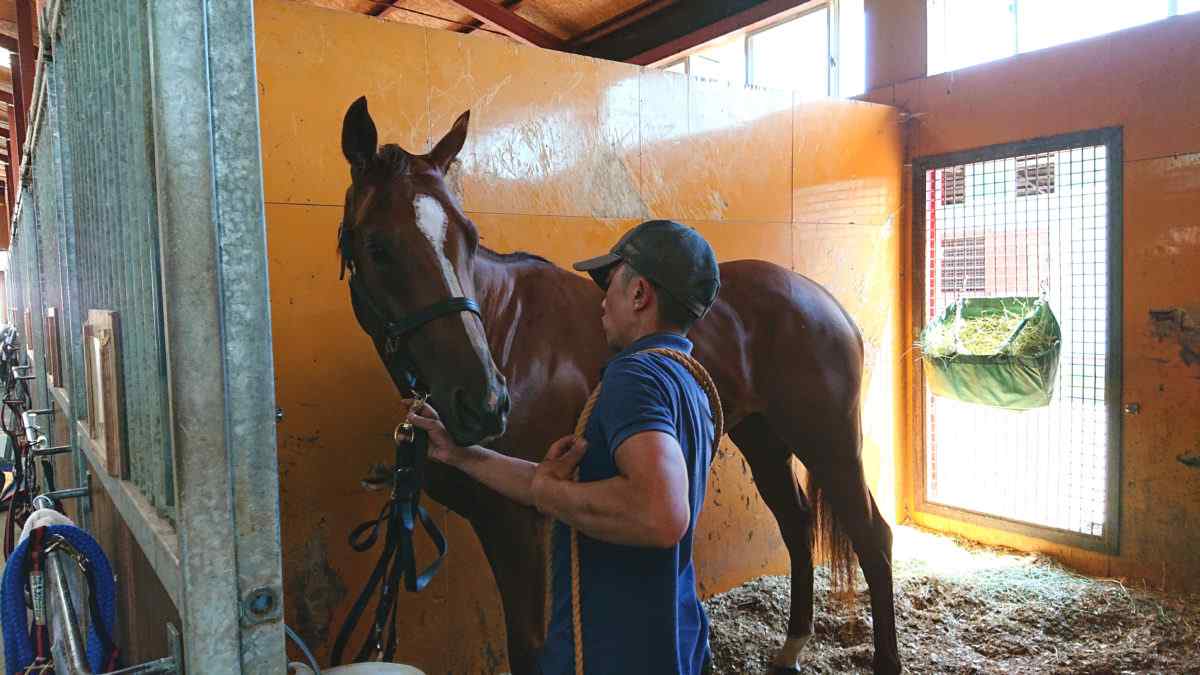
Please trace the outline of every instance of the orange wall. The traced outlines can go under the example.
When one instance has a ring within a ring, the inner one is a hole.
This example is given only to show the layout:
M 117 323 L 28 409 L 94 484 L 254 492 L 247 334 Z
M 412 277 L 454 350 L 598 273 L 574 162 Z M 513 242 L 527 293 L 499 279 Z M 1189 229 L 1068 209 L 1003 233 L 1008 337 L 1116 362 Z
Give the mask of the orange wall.
M 1200 365 L 1183 360 L 1184 341 L 1200 349 L 1200 149 L 1200 16 L 1192 14 L 1076 43 L 932 77 L 912 79 L 874 89 L 864 98 L 896 106 L 914 115 L 906 139 L 908 159 L 1048 135 L 1109 126 L 1124 127 L 1124 286 L 1123 401 L 1141 403 L 1142 414 L 1124 417 L 1119 555 L 1100 555 L 914 512 L 911 498 L 906 508 L 917 522 L 986 541 L 1052 553 L 1084 571 L 1105 576 L 1131 576 L 1170 586 L 1200 588 L 1200 470 L 1183 465 L 1178 457 L 1200 455 Z M 1172 330 L 1150 320 L 1151 309 L 1183 309 L 1190 329 Z M 923 33 L 904 23 L 909 50 L 924 51 Z M 892 42 L 873 50 L 876 58 L 891 57 Z M 908 64 L 924 63 L 923 55 L 909 54 L 898 59 Z M 905 261 L 911 247 L 905 227 Z M 910 222 L 906 198 L 904 223 Z
M 369 341 L 354 321 L 333 248 L 349 173 L 339 149 L 341 119 L 350 101 L 366 93 L 382 139 L 423 153 L 463 109 L 472 109 L 471 128 L 456 179 L 465 208 L 489 247 L 502 251 L 530 249 L 562 265 L 608 248 L 625 229 L 648 217 L 673 217 L 696 227 L 713 243 L 720 259 L 762 258 L 803 272 L 828 286 L 856 317 L 866 337 L 868 358 L 864 452 L 881 507 L 893 512 L 900 393 L 896 366 L 900 358 L 898 209 L 902 149 L 896 110 L 862 102 L 795 102 L 789 93 L 737 90 L 631 66 L 527 48 L 484 35 L 465 36 L 271 0 L 256 4 L 263 148 L 278 397 L 286 415 L 278 430 L 287 618 L 322 650 L 364 582 L 375 556 L 352 553 L 344 539 L 352 526 L 374 515 L 382 497 L 364 494 L 358 483 L 370 461 L 387 461 L 399 401 Z M 504 659 L 503 625 L 493 580 L 474 536 L 464 520 L 437 507 L 433 513 L 451 540 L 447 565 L 425 593 L 405 598 L 402 657 L 433 673 L 498 671 Z M 726 445 L 714 467 L 696 546 L 700 586 L 705 593 L 720 592 L 755 575 L 786 572 L 786 551 L 737 451 Z

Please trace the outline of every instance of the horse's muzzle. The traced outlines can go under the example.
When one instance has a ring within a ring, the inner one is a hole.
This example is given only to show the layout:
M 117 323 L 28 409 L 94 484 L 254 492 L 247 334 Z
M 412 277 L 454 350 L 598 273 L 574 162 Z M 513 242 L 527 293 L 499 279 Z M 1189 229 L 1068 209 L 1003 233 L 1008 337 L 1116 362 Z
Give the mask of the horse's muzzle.
M 501 385 L 481 397 L 470 396 L 464 389 L 456 389 L 451 398 L 453 402 L 449 430 L 456 443 L 463 446 L 473 445 L 489 439 L 493 439 L 503 434 L 506 428 L 510 404 L 507 388 Z

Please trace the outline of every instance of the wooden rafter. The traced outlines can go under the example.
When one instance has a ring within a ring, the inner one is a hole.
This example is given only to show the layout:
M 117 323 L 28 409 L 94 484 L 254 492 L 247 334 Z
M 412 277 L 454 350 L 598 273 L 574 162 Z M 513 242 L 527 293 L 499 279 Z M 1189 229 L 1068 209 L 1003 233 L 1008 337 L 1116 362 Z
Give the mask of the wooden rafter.
M 567 43 L 573 47 L 587 44 L 641 20 L 667 7 L 675 4 L 680 0 L 647 0 L 634 7 L 594 26 L 571 38 Z
M 688 0 L 667 6 L 586 44 L 576 46 L 579 53 L 595 57 L 644 65 L 655 63 L 732 31 L 748 29 L 771 21 L 783 12 L 790 11 L 815 0 Z
M 457 32 L 467 34 L 483 26 L 484 22 L 478 19 L 472 19 L 468 24 L 457 29 Z M 500 5 L 510 10 L 514 11 L 522 5 L 523 0 L 502 0 Z
M 565 42 L 507 8 L 487 0 L 450 0 L 464 9 L 478 20 L 491 24 L 504 33 L 523 43 L 549 49 L 561 50 L 565 48 Z
M 16 0 L 16 10 L 18 34 L 17 39 L 18 52 L 20 59 L 20 68 L 19 77 L 21 84 L 21 90 L 27 98 L 23 102 L 27 113 L 32 101 L 37 57 L 36 34 L 36 22 L 34 0 Z M 18 73 L 14 73 L 14 77 L 18 77 Z

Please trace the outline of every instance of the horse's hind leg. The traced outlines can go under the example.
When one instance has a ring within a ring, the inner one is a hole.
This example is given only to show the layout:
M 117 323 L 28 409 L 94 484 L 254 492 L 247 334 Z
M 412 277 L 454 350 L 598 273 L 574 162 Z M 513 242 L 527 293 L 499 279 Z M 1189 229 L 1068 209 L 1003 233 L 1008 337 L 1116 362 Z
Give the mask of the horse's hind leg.
M 809 468 L 823 493 L 821 508 L 832 508 L 833 515 L 851 542 L 868 585 L 872 611 L 875 656 L 873 669 L 877 673 L 900 673 L 895 622 L 892 567 L 892 530 L 880 513 L 866 482 L 861 459 L 861 435 L 856 411 L 852 422 L 847 424 L 833 435 L 840 440 L 828 447 L 829 453 Z
M 812 512 L 794 473 L 792 462 L 793 450 L 774 434 L 762 416 L 756 414 L 741 423 L 729 433 L 747 460 L 759 493 L 775 517 L 790 557 L 791 571 L 791 603 L 786 642 L 773 660 L 773 665 L 784 672 L 798 672 L 799 651 L 812 635 L 813 605 Z

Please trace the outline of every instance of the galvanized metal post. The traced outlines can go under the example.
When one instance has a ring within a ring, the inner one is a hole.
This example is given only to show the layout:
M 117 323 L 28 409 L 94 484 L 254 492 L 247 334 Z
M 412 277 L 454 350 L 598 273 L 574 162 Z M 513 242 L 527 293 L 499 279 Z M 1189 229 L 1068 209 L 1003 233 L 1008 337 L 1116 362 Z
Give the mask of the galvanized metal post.
M 285 667 L 277 476 L 274 431 L 274 400 L 253 33 L 252 0 L 156 0 L 149 2 L 156 161 L 168 377 L 183 586 L 182 613 L 187 669 L 192 672 L 282 673 Z

